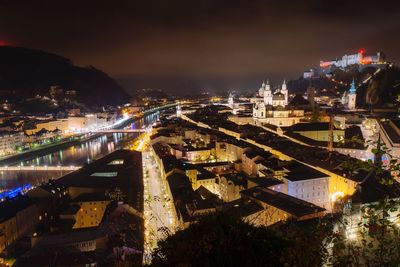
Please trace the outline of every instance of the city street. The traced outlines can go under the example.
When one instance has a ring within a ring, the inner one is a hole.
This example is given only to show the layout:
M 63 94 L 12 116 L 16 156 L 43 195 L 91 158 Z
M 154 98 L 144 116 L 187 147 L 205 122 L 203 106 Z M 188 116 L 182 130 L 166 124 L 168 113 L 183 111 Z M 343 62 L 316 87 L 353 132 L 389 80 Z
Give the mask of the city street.
M 156 162 L 150 152 L 147 150 L 142 153 L 143 159 L 143 167 L 145 208 L 145 255 L 144 259 L 146 263 L 151 261 L 150 256 L 151 251 L 156 247 L 158 241 L 166 237 L 171 232 L 173 220 L 172 219 L 172 214 L 169 209 L 171 208 L 169 201 L 169 198 L 166 193 L 163 182 L 161 180 L 161 174 Z

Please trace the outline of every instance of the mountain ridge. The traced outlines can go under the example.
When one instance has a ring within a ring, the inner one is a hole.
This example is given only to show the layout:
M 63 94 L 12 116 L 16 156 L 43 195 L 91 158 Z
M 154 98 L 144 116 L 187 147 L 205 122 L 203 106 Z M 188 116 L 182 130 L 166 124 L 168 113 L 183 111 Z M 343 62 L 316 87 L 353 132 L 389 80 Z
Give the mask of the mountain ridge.
M 58 86 L 66 90 L 75 90 L 77 94 L 77 101 L 88 106 L 117 105 L 125 103 L 129 101 L 130 95 L 112 78 L 104 72 L 92 66 L 84 67 L 77 66 L 68 58 L 55 54 L 37 50 L 20 47 L 8 46 L 0 46 L 0 91 L 3 97 L 14 98 L 18 99 L 32 97 L 38 94 L 45 95 L 51 86 Z

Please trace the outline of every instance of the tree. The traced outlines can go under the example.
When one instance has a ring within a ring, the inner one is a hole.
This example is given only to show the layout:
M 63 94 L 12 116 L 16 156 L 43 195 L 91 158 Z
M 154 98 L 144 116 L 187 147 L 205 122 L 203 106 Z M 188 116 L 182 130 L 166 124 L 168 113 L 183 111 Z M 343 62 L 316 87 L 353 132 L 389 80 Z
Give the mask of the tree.
M 330 266 L 398 266 L 400 262 L 400 229 L 399 227 L 400 187 L 396 180 L 399 174 L 399 160 L 393 157 L 388 164 L 388 166 L 384 166 L 380 157 L 384 154 L 390 155 L 390 151 L 378 141 L 377 147 L 371 151 L 375 154 L 375 162 L 369 161 L 360 165 L 354 164 L 354 159 L 344 163 L 343 167 L 348 170 L 350 174 L 360 172 L 362 168 L 369 174 L 359 183 L 359 187 L 351 197 L 347 197 L 341 201 L 341 213 L 337 220 L 333 222 L 336 226 L 332 232 L 328 232 L 326 238 L 326 243 L 329 251 L 328 255 L 325 259 L 325 265 Z
M 283 259 L 287 250 L 293 246 L 293 242 L 287 240 L 283 237 L 279 237 L 274 231 L 263 227 L 256 227 L 242 221 L 242 220 L 224 212 L 220 212 L 205 217 L 198 222 L 193 224 L 186 229 L 180 231 L 160 242 L 157 249 L 152 254 L 153 261 L 151 266 L 283 266 Z

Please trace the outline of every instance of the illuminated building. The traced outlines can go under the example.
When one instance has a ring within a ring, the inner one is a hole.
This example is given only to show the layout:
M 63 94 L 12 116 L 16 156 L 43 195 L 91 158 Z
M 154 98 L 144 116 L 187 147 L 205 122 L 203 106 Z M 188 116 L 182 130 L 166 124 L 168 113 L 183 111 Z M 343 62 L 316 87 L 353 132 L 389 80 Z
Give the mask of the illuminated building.
M 234 104 L 233 94 L 231 93 L 229 95 L 228 102 L 229 108 L 230 106 L 233 110 Z
M 320 61 L 320 67 L 324 69 L 332 67 L 345 68 L 348 66 L 353 65 L 362 65 L 379 64 L 383 64 L 385 60 L 385 55 L 381 52 L 377 52 L 377 54 L 375 55 L 366 55 L 364 50 L 361 49 L 357 54 L 346 55 L 342 56 L 342 58 L 338 60 L 338 59 L 330 61 Z
M 3 155 L 11 154 L 15 152 L 16 147 L 21 146 L 24 142 L 26 138 L 23 132 L 0 132 L 0 156 L 5 156 Z
M 25 130 L 26 134 L 31 135 L 35 134 L 43 129 L 49 131 L 53 131 L 58 130 L 64 133 L 68 131 L 68 119 L 58 119 L 60 120 L 55 120 L 39 121 L 36 123 L 35 128 L 31 129 L 27 129 Z
M 296 133 L 311 139 L 318 141 L 329 141 L 329 137 L 330 131 L 328 122 L 316 122 L 312 123 L 299 123 L 292 125 L 289 129 L 291 132 Z M 345 129 L 342 129 L 334 126 L 333 131 L 333 142 L 339 142 L 343 140 L 345 136 Z
M 253 117 L 257 125 L 262 123 L 275 125 L 278 126 L 283 126 L 287 127 L 300 122 L 304 117 L 304 110 L 300 109 L 287 109 L 281 106 L 274 107 L 272 106 L 267 106 L 262 103 L 255 103 L 253 110 Z
M 60 214 L 60 219 L 69 219 L 74 220 L 74 225 L 73 223 L 72 229 L 85 228 L 90 227 L 94 227 L 99 226 L 103 218 L 103 216 L 107 206 L 111 201 L 106 197 L 104 193 L 85 193 L 80 195 L 71 201 L 72 204 L 67 210 Z
M 267 226 L 281 221 L 294 220 L 300 221 L 323 216 L 325 213 L 325 209 L 308 202 L 268 188 L 262 187 L 255 187 L 241 191 L 242 199 L 245 201 L 250 200 L 261 206 L 264 210 L 257 211 L 258 215 L 256 220 L 252 222 L 258 226 L 260 225 Z M 248 218 L 251 220 L 256 218 Z
M 182 108 L 180 104 L 178 104 L 176 108 L 176 115 L 177 117 L 181 117 L 182 113 Z
M 281 106 L 285 107 L 288 103 L 288 92 L 287 88 L 286 81 L 284 80 L 280 90 L 278 90 L 274 92 L 272 92 L 271 86 L 267 80 L 267 84 L 263 82 L 261 87 L 258 92 L 258 96 L 259 98 L 256 102 L 263 102 L 265 106 L 266 104 L 268 107 L 268 105 L 276 107 L 277 106 Z
M 12 243 L 26 234 L 36 226 L 39 221 L 38 210 L 37 205 L 30 199 L 24 196 L 20 196 L 4 202 L 0 204 L 0 252 L 4 250 L 8 246 L 12 244 Z
M 300 122 L 301 119 L 304 118 L 304 110 L 293 107 L 289 107 L 290 103 L 288 101 L 288 91 L 286 81 L 283 81 L 281 88 L 272 93 L 271 86 L 267 80 L 267 84 L 263 83 L 258 93 L 258 98 L 252 99 L 253 104 L 254 102 L 253 111 L 253 118 L 256 124 L 260 124 L 264 123 L 271 124 L 278 126 L 289 126 L 296 123 Z
M 289 195 L 297 198 L 314 204 L 320 207 L 322 207 L 328 210 L 330 208 L 329 187 L 329 183 L 330 177 L 327 175 L 303 164 L 296 162 L 292 162 L 283 168 L 289 170 L 283 175 L 283 180 L 286 186 L 287 191 L 283 192 Z
M 271 86 L 270 85 L 268 80 L 266 85 L 263 83 L 262 87 L 259 89 L 264 93 L 259 96 L 264 98 L 264 104 L 267 105 L 272 105 L 273 103 L 272 104 L 273 95 L 271 90 Z M 264 89 L 265 90 L 263 92 L 262 89 Z M 264 85 L 264 88 L 263 87 Z

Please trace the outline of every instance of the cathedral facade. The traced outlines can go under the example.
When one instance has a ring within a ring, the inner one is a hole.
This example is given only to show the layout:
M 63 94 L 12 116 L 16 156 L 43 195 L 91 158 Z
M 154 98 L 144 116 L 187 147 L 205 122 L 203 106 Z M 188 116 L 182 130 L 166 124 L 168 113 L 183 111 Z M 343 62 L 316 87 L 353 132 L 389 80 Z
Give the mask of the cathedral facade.
M 268 81 L 265 83 L 263 82 L 260 89 L 258 90 L 257 97 L 253 98 L 252 102 L 254 103 L 253 110 L 253 118 L 257 124 L 261 124 L 265 123 L 272 124 L 278 126 L 289 126 L 299 122 L 301 118 L 304 118 L 304 110 L 298 109 L 292 107 L 288 107 L 289 103 L 288 102 L 288 91 L 286 81 L 284 81 L 280 88 L 274 91 L 272 90 L 271 86 Z

